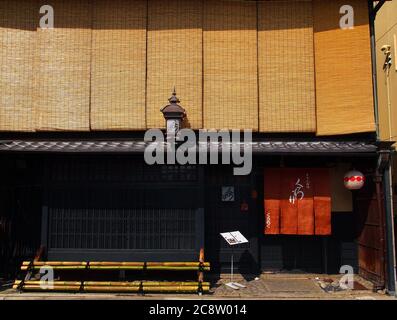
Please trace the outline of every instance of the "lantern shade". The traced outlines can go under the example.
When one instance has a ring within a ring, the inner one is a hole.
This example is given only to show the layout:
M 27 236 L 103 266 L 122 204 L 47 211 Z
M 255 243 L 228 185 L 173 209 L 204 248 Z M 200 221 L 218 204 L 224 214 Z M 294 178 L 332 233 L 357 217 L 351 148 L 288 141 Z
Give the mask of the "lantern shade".
M 167 134 L 170 134 L 177 135 L 181 127 L 181 119 L 173 119 L 171 118 L 166 120 L 166 126 Z
M 174 88 L 172 95 L 169 99 L 168 98 L 169 104 L 164 107 L 160 110 L 163 114 L 166 120 L 171 119 L 182 119 L 186 116 L 186 112 L 184 108 L 182 108 L 178 103 L 181 101 L 176 97 L 176 93 Z
M 347 189 L 352 190 L 356 190 L 360 189 L 364 186 L 365 178 L 364 174 L 359 171 L 353 170 L 347 172 L 344 177 L 344 184 Z
M 178 103 L 180 102 L 176 95 L 175 88 L 172 95 L 169 99 L 169 104 L 164 107 L 160 110 L 163 114 L 166 121 L 166 125 L 167 135 L 177 137 L 178 133 L 182 126 L 182 122 L 186 115 L 185 109 L 181 107 Z

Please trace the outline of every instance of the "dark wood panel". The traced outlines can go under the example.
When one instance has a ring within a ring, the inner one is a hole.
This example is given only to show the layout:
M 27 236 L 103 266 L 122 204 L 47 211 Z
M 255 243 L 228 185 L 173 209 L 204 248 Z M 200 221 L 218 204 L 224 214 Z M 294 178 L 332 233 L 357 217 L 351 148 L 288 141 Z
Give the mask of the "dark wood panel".
M 46 199 L 43 208 L 44 218 L 48 223 L 43 236 L 48 252 L 48 259 L 75 260 L 84 260 L 90 257 L 95 259 L 116 261 L 136 259 L 153 260 L 163 259 L 174 261 L 194 256 L 194 261 L 203 243 L 203 205 L 200 199 L 199 167 L 195 166 L 149 166 L 144 164 L 142 158 L 130 157 L 102 157 L 72 156 L 67 158 L 55 157 L 47 159 L 48 165 L 46 180 Z
M 378 203 L 378 196 L 383 204 L 383 195 L 380 187 L 380 195 L 377 194 L 375 182 L 374 183 L 372 175 L 368 175 L 366 181 L 364 188 L 356 192 L 354 198 L 354 212 L 356 219 L 356 229 L 358 248 L 359 273 L 366 278 L 382 286 L 385 277 L 384 270 L 382 263 L 384 256 L 382 241 L 383 233 L 383 229 L 381 215 L 384 215 L 383 209 L 383 205 Z
M 231 256 L 233 252 L 236 267 L 241 272 L 255 272 L 260 269 L 259 262 L 259 250 L 258 246 L 259 226 L 259 216 L 257 210 L 255 201 L 251 198 L 251 192 L 253 188 L 252 176 L 234 176 L 231 166 L 220 166 L 210 166 L 206 168 L 205 207 L 205 228 L 206 260 L 211 262 L 213 270 L 229 271 Z M 235 231 L 239 230 L 250 242 L 233 247 L 229 246 L 226 242 L 220 235 L 221 232 Z M 222 186 L 233 186 L 235 199 L 230 202 L 222 201 Z M 248 211 L 241 210 L 241 203 L 248 203 Z

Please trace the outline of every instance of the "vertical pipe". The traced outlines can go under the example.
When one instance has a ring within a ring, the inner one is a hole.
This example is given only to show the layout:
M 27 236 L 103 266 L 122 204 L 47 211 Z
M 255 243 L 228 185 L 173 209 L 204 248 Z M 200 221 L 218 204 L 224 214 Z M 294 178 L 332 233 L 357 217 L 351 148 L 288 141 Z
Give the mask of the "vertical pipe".
M 386 208 L 385 212 L 386 214 L 386 241 L 388 250 L 387 251 L 387 270 L 388 278 L 387 285 L 388 293 L 392 295 L 396 294 L 396 264 L 394 252 L 395 252 L 394 231 L 393 210 L 393 206 L 391 192 L 392 187 L 391 180 L 391 163 L 389 162 L 383 174 L 384 188 L 384 196 Z
M 378 104 L 377 81 L 377 77 L 376 54 L 376 47 L 375 32 L 375 28 L 374 24 L 376 13 L 373 7 L 373 0 L 368 0 L 369 20 L 370 37 L 371 51 L 372 78 L 373 90 L 374 107 L 374 111 L 376 130 L 376 136 L 379 140 L 379 121 Z
M 380 277 L 380 281 L 377 289 L 382 289 L 386 287 L 386 265 L 385 258 L 386 254 L 385 237 L 385 224 L 384 213 L 385 213 L 382 201 L 384 198 L 382 195 L 382 191 L 381 187 L 382 181 L 382 176 L 380 173 L 376 173 L 375 178 L 376 191 L 377 207 L 379 216 L 380 232 L 380 240 L 379 238 L 380 246 L 380 260 L 381 264 Z

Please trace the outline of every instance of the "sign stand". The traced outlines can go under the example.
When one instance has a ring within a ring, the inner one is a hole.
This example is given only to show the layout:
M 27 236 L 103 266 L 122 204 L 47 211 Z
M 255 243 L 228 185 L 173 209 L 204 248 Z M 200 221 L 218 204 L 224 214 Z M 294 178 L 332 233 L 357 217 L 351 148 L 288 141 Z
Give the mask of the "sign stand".
M 232 248 L 231 261 L 231 269 L 230 282 L 226 283 L 226 287 L 227 286 L 235 290 L 239 290 L 239 288 L 243 288 L 247 287 L 237 282 L 234 282 L 233 275 L 234 277 L 234 253 L 233 249 L 234 245 L 240 244 L 243 243 L 248 243 L 248 240 L 238 231 L 233 231 L 235 232 L 231 232 L 221 233 L 221 235 L 225 240 L 231 247 Z

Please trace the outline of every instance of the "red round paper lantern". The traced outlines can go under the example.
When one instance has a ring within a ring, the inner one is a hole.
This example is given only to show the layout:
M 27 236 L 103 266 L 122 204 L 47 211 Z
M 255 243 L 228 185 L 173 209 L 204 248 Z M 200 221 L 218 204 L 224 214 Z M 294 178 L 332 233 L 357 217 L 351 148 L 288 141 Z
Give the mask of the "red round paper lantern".
M 344 184 L 347 189 L 352 190 L 356 190 L 360 189 L 364 186 L 365 178 L 364 174 L 359 171 L 353 170 L 348 172 L 347 172 L 344 177 Z

